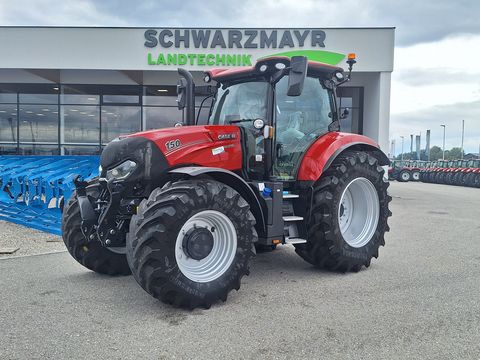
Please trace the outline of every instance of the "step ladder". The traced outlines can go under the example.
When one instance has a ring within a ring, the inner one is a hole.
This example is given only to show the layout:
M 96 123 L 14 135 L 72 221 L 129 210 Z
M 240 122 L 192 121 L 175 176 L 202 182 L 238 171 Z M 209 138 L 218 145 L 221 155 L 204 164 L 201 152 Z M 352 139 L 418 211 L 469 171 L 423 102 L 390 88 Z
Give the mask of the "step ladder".
M 306 243 L 306 239 L 299 238 L 299 233 L 297 223 L 304 220 L 303 216 L 298 216 L 294 214 L 293 200 L 294 201 L 299 198 L 299 194 L 285 193 L 283 195 L 283 218 L 284 224 L 285 244 L 299 244 Z

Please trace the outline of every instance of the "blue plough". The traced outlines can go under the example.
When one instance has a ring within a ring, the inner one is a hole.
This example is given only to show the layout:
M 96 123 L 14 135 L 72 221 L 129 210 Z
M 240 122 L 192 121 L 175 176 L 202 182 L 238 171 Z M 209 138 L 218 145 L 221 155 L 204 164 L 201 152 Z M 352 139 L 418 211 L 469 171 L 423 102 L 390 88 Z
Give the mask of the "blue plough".
M 62 202 L 68 201 L 75 187 L 73 182 L 74 178 L 78 175 L 87 180 L 98 176 L 99 156 L 0 156 L 0 220 L 5 220 L 54 234 L 61 235 L 61 213 L 60 206 Z

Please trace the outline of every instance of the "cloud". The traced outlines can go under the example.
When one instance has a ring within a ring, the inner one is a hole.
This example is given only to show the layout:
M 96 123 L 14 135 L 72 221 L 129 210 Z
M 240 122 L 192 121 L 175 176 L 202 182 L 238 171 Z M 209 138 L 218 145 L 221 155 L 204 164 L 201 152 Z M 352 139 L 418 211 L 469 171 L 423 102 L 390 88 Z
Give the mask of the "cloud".
M 439 125 L 446 124 L 446 149 L 461 146 L 461 138 L 462 120 L 465 120 L 465 132 L 464 147 L 466 152 L 477 152 L 480 144 L 480 100 L 473 102 L 463 102 L 446 105 L 437 105 L 421 111 L 414 111 L 400 114 L 392 115 L 391 124 L 391 138 L 396 140 L 398 145 L 400 142 L 400 136 L 405 136 L 405 151 L 409 145 L 409 134 L 422 134 L 422 149 L 425 145 L 425 136 L 427 128 L 431 130 L 431 146 L 436 145 L 442 147 L 443 137 L 443 128 Z M 401 150 L 397 144 L 396 150 L 398 154 Z
M 6 1 L 0 3 L 0 25 L 52 25 L 59 26 L 63 25 L 68 26 L 99 26 L 103 25 L 118 26 L 124 26 L 128 24 L 128 20 L 120 17 L 99 11 L 93 2 L 88 0 L 67 0 L 63 1 L 53 0 L 18 0 L 6 2 Z
M 122 26 L 239 27 L 316 27 L 397 26 L 397 45 L 407 46 L 417 43 L 436 41 L 452 35 L 464 33 L 479 33 L 480 24 L 477 20 L 477 15 L 480 11 L 480 2 L 472 0 L 424 0 L 414 2 L 410 0 L 366 0 L 362 1 L 350 0 L 304 0 L 300 1 L 284 0 L 246 0 L 235 2 L 219 0 L 203 1 L 192 0 L 170 1 L 147 0 L 135 2 L 128 0 L 57 0 L 18 0 L 2 2 L 0 6 L 0 22 L 5 25 L 89 25 Z
M 441 145 L 443 132 L 439 124 L 447 124 L 447 136 L 446 147 L 461 146 L 461 119 L 466 121 L 465 144 L 465 150 L 472 152 L 477 152 L 480 141 L 480 68 L 476 66 L 476 59 L 480 58 L 480 35 L 468 35 L 462 34 L 448 37 L 436 42 L 417 44 L 407 47 L 397 48 L 395 54 L 395 69 L 392 78 L 390 137 L 400 142 L 399 137 L 421 132 L 425 134 L 426 129 L 432 129 L 432 144 Z

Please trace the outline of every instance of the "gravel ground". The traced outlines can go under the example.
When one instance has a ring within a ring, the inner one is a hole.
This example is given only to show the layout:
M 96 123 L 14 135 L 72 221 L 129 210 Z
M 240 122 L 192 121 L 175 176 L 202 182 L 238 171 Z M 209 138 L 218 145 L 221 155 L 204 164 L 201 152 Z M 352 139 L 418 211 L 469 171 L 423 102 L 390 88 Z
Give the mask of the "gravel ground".
M 260 254 L 252 261 L 251 275 L 243 279 L 240 291 L 231 293 L 226 303 L 217 304 L 209 310 L 186 311 L 174 309 L 155 300 L 140 288 L 131 276 L 110 278 L 88 271 L 64 253 L 0 260 L 0 359 L 300 359 L 480 359 L 480 190 L 431 184 L 393 182 L 391 187 L 393 216 L 390 220 L 391 230 L 386 239 L 387 243 L 369 269 L 351 274 L 331 273 L 314 269 L 298 257 L 291 246 L 283 246 L 274 252 Z
M 50 234 L 8 222 L 0 221 L 0 249 L 5 248 L 20 248 L 14 254 L 0 254 L 0 258 L 40 254 L 49 252 L 66 251 L 64 244 L 60 236 Z

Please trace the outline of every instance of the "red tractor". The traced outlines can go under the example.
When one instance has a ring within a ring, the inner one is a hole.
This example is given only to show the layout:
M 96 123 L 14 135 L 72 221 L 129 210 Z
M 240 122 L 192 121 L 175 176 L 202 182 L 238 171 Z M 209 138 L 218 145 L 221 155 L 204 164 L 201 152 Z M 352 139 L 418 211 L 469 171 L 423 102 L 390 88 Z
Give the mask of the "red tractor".
M 249 274 L 249 263 L 258 246 L 274 247 L 278 244 L 293 244 L 298 255 L 314 266 L 341 272 L 358 271 L 364 266 L 368 267 L 384 242 L 391 197 L 387 193 L 388 183 L 384 177 L 384 166 L 388 165 L 388 159 L 375 142 L 364 136 L 340 132 L 339 122 L 346 114 L 340 114 L 336 102 L 336 88 L 350 79 L 354 56 L 350 56 L 348 75 L 341 68 L 308 61 L 305 57 L 268 57 L 247 68 L 207 71 L 205 81 L 216 81 L 216 86 L 195 87 L 191 74 L 179 68 L 178 103 L 180 108 L 185 108 L 187 121 L 177 127 L 143 132 L 122 137 L 106 146 L 101 156 L 100 178 L 88 183 L 77 177 L 75 192 L 64 208 L 62 225 L 64 241 L 70 254 L 81 264 L 95 272 L 113 275 L 132 274 L 141 287 L 155 298 L 178 307 L 208 307 L 219 300 L 225 301 L 231 289 L 239 289 L 242 276 Z M 194 93 L 211 92 L 214 99 L 207 125 L 196 125 Z
M 390 180 L 396 180 L 400 182 L 419 181 L 420 177 L 421 170 L 425 168 L 425 164 L 426 162 L 418 160 L 395 160 L 390 162 L 391 164 L 388 170 Z

